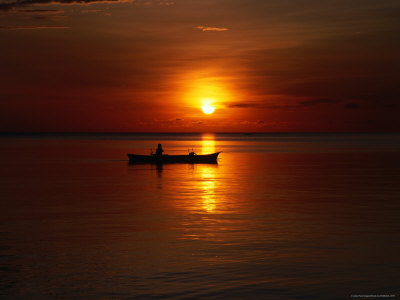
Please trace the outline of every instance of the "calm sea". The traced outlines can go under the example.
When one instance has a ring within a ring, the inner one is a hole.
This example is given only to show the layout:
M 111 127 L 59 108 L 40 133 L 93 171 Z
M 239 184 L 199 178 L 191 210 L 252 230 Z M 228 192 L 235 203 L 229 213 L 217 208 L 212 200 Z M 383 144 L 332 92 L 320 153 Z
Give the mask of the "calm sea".
M 399 295 L 400 279 L 400 134 L 203 134 L 41 134 L 35 135 L 3 135 L 0 139 L 0 299 L 143 299 L 154 298 L 197 299 L 349 299 L 358 295 Z M 126 153 L 148 154 L 158 143 L 162 143 L 166 154 L 183 154 L 193 148 L 198 154 L 222 151 L 217 165 L 128 165 Z

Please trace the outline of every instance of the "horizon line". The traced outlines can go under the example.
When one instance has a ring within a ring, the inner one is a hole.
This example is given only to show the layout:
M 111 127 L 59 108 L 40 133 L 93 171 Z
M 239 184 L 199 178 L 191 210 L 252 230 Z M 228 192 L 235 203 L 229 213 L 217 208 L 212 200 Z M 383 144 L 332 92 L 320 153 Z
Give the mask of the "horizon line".
M 247 131 L 229 132 L 231 131 L 223 132 L 206 132 L 208 131 L 200 132 L 159 132 L 155 131 L 150 132 L 134 131 L 0 131 L 0 135 L 17 135 L 32 134 L 30 135 L 39 134 L 99 134 L 400 134 L 400 131 L 269 131 L 261 132 Z

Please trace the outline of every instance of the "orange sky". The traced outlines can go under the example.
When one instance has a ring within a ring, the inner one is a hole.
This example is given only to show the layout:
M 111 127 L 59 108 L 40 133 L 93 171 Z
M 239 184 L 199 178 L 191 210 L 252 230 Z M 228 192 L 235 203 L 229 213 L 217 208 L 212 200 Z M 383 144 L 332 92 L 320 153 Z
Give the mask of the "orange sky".
M 399 22 L 400 2 L 396 0 L 309 1 L 229 0 L 122 1 L 68 0 L 0 0 L 0 131 L 119 131 L 162 132 L 325 131 L 398 131 L 400 127 L 399 114 L 400 77 L 398 73 L 400 57 Z M 202 113 L 201 106 L 208 101 L 215 107 L 215 113 L 208 115 Z

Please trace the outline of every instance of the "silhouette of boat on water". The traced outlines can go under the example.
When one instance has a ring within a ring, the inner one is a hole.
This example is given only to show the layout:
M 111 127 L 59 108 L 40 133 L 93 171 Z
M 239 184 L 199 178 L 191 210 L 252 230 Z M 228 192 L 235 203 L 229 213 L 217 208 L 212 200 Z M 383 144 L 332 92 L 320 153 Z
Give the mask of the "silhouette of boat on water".
M 127 155 L 129 159 L 129 163 L 150 163 L 154 164 L 173 163 L 178 163 L 201 164 L 216 164 L 218 156 L 221 152 L 212 153 L 212 154 L 199 155 L 194 152 L 190 152 L 189 154 L 185 155 L 174 155 L 162 154 L 163 150 L 162 149 L 161 144 L 159 144 L 155 154 L 151 153 L 150 155 L 128 154 Z

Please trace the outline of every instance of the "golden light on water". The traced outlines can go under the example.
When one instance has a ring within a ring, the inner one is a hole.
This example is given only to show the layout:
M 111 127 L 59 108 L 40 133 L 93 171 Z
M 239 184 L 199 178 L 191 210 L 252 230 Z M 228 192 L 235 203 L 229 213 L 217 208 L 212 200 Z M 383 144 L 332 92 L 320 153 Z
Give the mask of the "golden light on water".
M 216 208 L 217 202 L 215 194 L 215 182 L 213 176 L 213 175 L 216 171 L 212 170 L 207 167 L 205 167 L 202 171 L 202 182 L 201 187 L 202 191 L 201 195 L 202 203 L 202 208 L 207 212 L 213 212 Z
M 215 138 L 214 134 L 208 133 L 202 135 L 201 148 L 202 146 L 201 152 L 202 150 L 202 154 L 206 154 L 215 153 Z
M 220 187 L 219 170 L 218 164 L 196 164 L 190 166 L 191 172 L 191 178 L 187 181 L 187 185 L 182 186 L 184 196 L 176 204 L 190 211 L 206 213 L 219 213 L 225 210 L 224 204 L 226 201 L 224 194 L 220 191 L 225 187 Z M 203 133 L 198 144 L 198 154 L 210 154 L 218 151 L 216 143 L 216 139 L 214 133 Z
M 215 186 L 216 166 L 205 165 L 201 167 L 201 175 L 202 179 L 201 184 L 202 194 L 201 192 L 202 205 L 203 209 L 208 212 L 212 212 L 216 209 L 217 203 L 215 192 L 216 187 Z M 202 154 L 209 154 L 215 152 L 215 138 L 214 134 L 209 133 L 207 134 L 203 134 L 201 143 L 202 149 Z

